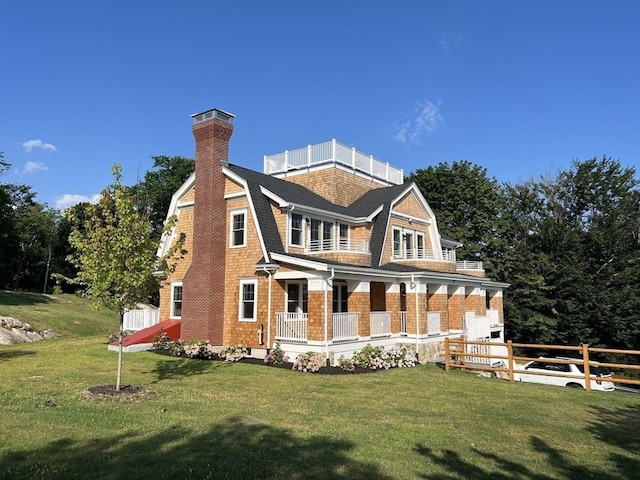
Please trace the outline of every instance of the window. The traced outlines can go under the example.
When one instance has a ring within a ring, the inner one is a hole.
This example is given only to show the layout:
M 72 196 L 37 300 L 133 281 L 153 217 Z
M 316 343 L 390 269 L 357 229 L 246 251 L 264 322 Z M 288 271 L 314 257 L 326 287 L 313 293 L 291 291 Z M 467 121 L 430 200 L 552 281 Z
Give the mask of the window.
M 413 233 L 408 231 L 404 231 L 406 232 L 403 234 L 405 241 L 405 257 L 408 258 L 415 258 L 414 246 L 413 241 Z
M 339 250 L 349 250 L 349 226 L 345 224 L 338 224 L 339 242 Z
M 334 249 L 333 242 L 333 223 L 316 219 L 310 219 L 310 241 L 308 247 L 310 251 L 326 251 Z
M 402 256 L 401 234 L 401 230 L 394 227 L 393 232 L 393 255 L 392 253 L 393 258 L 401 258 Z
M 291 214 L 290 240 L 290 245 L 302 246 L 302 214 Z
M 334 284 L 333 289 L 333 313 L 343 313 L 348 312 L 348 292 L 346 284 Z
M 257 321 L 257 279 L 240 280 L 239 321 Z
M 287 284 L 287 313 L 308 313 L 308 288 L 306 283 L 297 283 L 291 282 Z
M 246 246 L 245 236 L 246 228 L 246 210 L 231 212 L 231 247 L 242 247 Z
M 421 232 L 416 232 L 416 257 L 414 258 L 418 258 L 422 259 L 426 258 L 425 253 L 424 238 L 424 234 L 420 233 Z
M 182 302 L 182 291 L 183 287 L 181 282 L 177 283 L 173 283 L 171 293 L 172 296 L 171 301 L 171 309 L 170 318 L 181 318 Z

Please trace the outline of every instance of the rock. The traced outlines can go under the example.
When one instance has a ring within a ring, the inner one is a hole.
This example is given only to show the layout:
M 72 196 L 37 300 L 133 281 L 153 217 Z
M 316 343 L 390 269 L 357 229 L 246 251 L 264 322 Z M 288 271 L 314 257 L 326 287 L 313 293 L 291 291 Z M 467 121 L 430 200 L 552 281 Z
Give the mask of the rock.
M 58 336 L 53 330 L 46 330 L 41 333 L 34 331 L 30 324 L 23 322 L 11 317 L 0 317 L 0 345 L 6 345 L 18 343 L 31 342 L 54 338 Z

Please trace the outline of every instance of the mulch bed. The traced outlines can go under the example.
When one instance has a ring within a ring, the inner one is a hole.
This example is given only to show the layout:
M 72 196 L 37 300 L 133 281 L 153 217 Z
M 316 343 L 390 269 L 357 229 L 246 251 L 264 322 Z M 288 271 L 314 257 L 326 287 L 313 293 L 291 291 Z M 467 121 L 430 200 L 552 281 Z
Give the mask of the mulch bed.
M 348 371 L 338 367 L 332 366 L 326 366 L 320 368 L 319 372 L 313 372 L 313 374 L 320 375 L 345 375 L 370 373 L 379 371 L 380 370 L 375 370 L 356 367 L 354 372 Z M 245 363 L 259 365 L 270 368 L 276 368 L 285 369 L 301 373 L 312 373 L 310 372 L 300 372 L 296 370 L 293 370 L 293 363 L 290 362 L 276 365 L 270 364 L 265 364 L 263 360 L 258 358 L 245 357 L 237 362 L 226 362 L 229 363 Z M 224 362 L 223 360 L 219 359 L 190 358 L 185 356 L 178 357 L 193 360 L 208 361 L 219 362 Z M 173 356 L 166 350 L 150 350 L 150 352 L 162 355 Z

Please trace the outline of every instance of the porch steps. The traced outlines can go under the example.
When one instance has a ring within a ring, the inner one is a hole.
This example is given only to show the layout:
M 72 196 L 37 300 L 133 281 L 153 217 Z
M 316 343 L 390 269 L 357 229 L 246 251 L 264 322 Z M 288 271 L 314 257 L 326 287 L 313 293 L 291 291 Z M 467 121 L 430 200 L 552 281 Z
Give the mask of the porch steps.
M 181 324 L 180 320 L 166 320 L 124 337 L 123 342 L 123 351 L 128 352 L 145 351 L 150 349 L 155 336 L 159 336 L 163 333 L 167 333 L 170 338 L 176 340 L 180 338 Z M 108 350 L 113 351 L 117 351 L 119 347 L 119 341 L 114 341 L 108 345 Z

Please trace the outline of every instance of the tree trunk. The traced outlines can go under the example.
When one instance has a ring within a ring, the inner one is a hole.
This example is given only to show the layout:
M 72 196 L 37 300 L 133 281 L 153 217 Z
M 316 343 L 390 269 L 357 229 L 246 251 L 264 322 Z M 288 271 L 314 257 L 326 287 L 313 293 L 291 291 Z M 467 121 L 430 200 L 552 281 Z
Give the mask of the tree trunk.
M 122 364 L 123 342 L 124 313 L 120 311 L 120 322 L 119 343 L 118 354 L 117 373 L 117 377 L 115 390 L 120 392 L 121 384 Z

